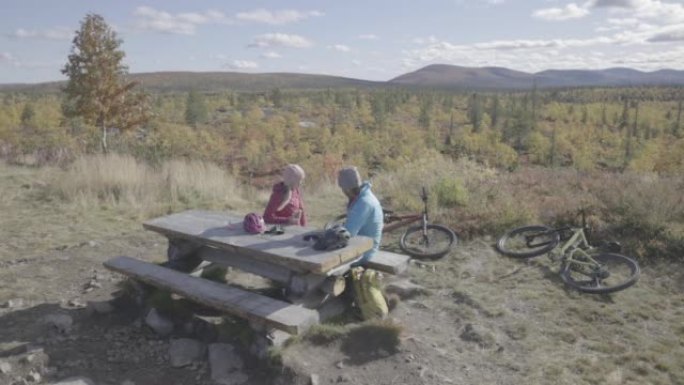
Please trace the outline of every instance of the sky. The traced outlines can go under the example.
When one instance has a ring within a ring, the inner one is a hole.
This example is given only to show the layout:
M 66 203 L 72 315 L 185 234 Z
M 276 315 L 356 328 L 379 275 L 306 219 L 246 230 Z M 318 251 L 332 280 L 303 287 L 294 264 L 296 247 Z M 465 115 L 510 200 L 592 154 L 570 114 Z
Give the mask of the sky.
M 66 79 L 61 73 L 72 47 L 72 40 L 86 14 L 100 14 L 122 40 L 121 48 L 127 53 L 124 62 L 132 73 L 163 71 L 226 71 L 252 73 L 288 72 L 335 75 L 360 79 L 385 81 L 431 64 L 447 64 L 471 67 L 498 66 L 531 73 L 549 69 L 595 69 L 626 67 L 649 71 L 667 68 L 684 70 L 684 0 L 343 0 L 293 1 L 271 0 L 232 1 L 209 0 L 0 0 L 0 83 L 33 83 Z

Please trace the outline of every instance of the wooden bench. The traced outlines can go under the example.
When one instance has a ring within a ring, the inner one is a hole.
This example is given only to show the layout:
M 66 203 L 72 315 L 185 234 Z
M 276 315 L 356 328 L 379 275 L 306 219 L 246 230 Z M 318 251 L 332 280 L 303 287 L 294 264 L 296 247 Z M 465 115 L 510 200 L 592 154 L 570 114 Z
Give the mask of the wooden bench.
M 318 312 L 258 294 L 209 280 L 195 277 L 154 264 L 123 256 L 109 259 L 104 264 L 107 268 L 160 288 L 166 289 L 202 304 L 257 322 L 263 322 L 268 326 L 294 334 L 300 333 L 319 321 Z
M 403 273 L 408 267 L 408 263 L 411 257 L 404 255 L 382 250 L 379 250 L 376 254 L 367 261 L 366 266 L 369 268 L 395 275 Z

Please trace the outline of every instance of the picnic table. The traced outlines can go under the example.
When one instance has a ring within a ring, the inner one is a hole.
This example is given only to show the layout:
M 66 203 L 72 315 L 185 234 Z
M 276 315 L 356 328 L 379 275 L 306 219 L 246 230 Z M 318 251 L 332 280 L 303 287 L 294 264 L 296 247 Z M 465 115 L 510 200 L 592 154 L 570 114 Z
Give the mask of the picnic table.
M 328 251 L 318 251 L 312 248 L 312 242 L 303 240 L 305 235 L 317 229 L 297 226 L 286 226 L 283 234 L 249 234 L 242 229 L 242 214 L 197 210 L 189 210 L 143 222 L 143 228 L 159 233 L 168 239 L 167 266 L 150 263 L 124 256 L 113 258 L 104 263 L 105 267 L 157 287 L 163 288 L 193 300 L 266 326 L 297 334 L 326 317 L 326 311 L 341 308 L 335 300 L 345 289 L 344 273 L 348 271 L 351 264 L 372 248 L 372 239 L 361 236 L 353 237 L 345 248 Z M 287 300 L 273 298 L 245 289 L 189 275 L 187 269 L 173 269 L 192 259 L 195 264 L 205 261 L 221 266 L 234 268 L 269 279 L 281 285 L 287 294 Z M 408 256 L 380 251 L 366 266 L 393 274 L 401 273 L 407 266 Z

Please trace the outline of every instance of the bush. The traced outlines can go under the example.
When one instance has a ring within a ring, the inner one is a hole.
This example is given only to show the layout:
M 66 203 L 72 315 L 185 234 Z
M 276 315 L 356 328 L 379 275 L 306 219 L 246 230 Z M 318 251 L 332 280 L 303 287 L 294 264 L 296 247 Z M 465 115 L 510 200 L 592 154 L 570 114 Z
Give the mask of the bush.
M 437 203 L 441 206 L 449 207 L 460 206 L 466 206 L 468 199 L 468 192 L 461 180 L 448 178 L 444 178 L 437 181 L 437 183 L 433 186 L 434 192 L 437 198 Z

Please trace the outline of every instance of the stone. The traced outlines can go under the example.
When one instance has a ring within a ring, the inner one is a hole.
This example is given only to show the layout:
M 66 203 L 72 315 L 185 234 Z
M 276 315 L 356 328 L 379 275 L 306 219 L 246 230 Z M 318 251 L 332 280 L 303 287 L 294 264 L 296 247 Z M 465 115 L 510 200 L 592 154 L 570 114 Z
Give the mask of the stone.
M 22 357 L 21 356 L 20 362 L 25 364 L 29 364 L 33 363 L 36 359 L 37 354 L 31 353 L 30 353 L 26 355 Z
M 289 339 L 293 337 L 291 334 L 281 330 L 274 329 L 269 332 L 267 336 L 268 342 L 270 346 L 277 347 L 282 347 Z
M 216 382 L 222 385 L 238 385 L 247 381 L 247 376 L 240 372 L 244 365 L 241 358 L 235 351 L 233 345 L 224 343 L 215 343 L 209 345 L 209 362 L 211 370 L 211 379 Z
M 132 381 L 130 380 L 126 380 L 122 382 L 121 385 L 137 385 Z
M 71 377 L 66 379 L 65 379 L 55 383 L 50 384 L 52 385 L 95 385 L 95 382 L 90 379 L 86 377 Z
M 484 327 L 480 325 L 474 324 L 466 324 L 464 330 L 460 336 L 463 340 L 472 342 L 477 343 L 480 347 L 485 348 L 489 348 L 493 347 L 496 343 L 495 337 L 489 330 Z
M 68 301 L 67 304 L 69 307 L 76 308 L 85 308 L 86 306 L 86 304 L 84 302 L 77 298 L 76 298 Z
M 169 348 L 169 359 L 172 366 L 177 368 L 189 365 L 203 358 L 206 349 L 204 344 L 197 340 L 185 338 L 171 340 Z
M 309 385 L 320 385 L 321 383 L 320 378 L 318 374 L 311 374 L 310 377 L 309 381 Z
M 343 369 L 345 366 L 343 361 L 339 361 L 341 362 L 338 362 L 334 365 L 339 369 Z
M 351 381 L 351 377 L 347 374 L 342 374 L 338 376 L 337 381 L 339 383 L 345 382 L 349 382 Z
M 24 300 L 20 298 L 14 298 L 16 299 L 11 299 L 3 303 L 2 307 L 11 309 L 15 309 L 20 308 L 24 306 Z
M 91 314 L 106 314 L 111 313 L 114 309 L 113 305 L 108 301 L 88 301 L 87 306 L 88 312 Z
M 26 376 L 26 380 L 30 382 L 40 382 L 42 378 L 42 377 L 39 372 L 32 371 Z
M 429 293 L 429 290 L 425 289 L 423 286 L 415 284 L 407 280 L 399 280 L 387 284 L 385 287 L 385 292 L 388 294 L 396 294 L 402 299 L 407 299 L 412 298 L 416 296 Z
M 66 314 L 50 314 L 44 318 L 44 322 L 51 328 L 59 333 L 64 334 L 68 334 L 71 330 L 73 325 L 73 321 L 72 317 Z
M 258 358 L 258 359 L 262 359 L 266 358 L 268 352 L 269 346 L 269 340 L 265 335 L 257 333 L 254 337 L 250 345 L 249 350 L 250 354 Z
M 148 313 L 145 319 L 145 323 L 151 328 L 158 334 L 163 335 L 167 335 L 172 332 L 174 327 L 173 323 L 169 320 L 161 316 L 155 308 L 152 308 Z
M 0 373 L 5 374 L 7 374 L 11 372 L 12 368 L 11 364 L 7 362 L 3 361 L 1 362 L 0 363 Z

